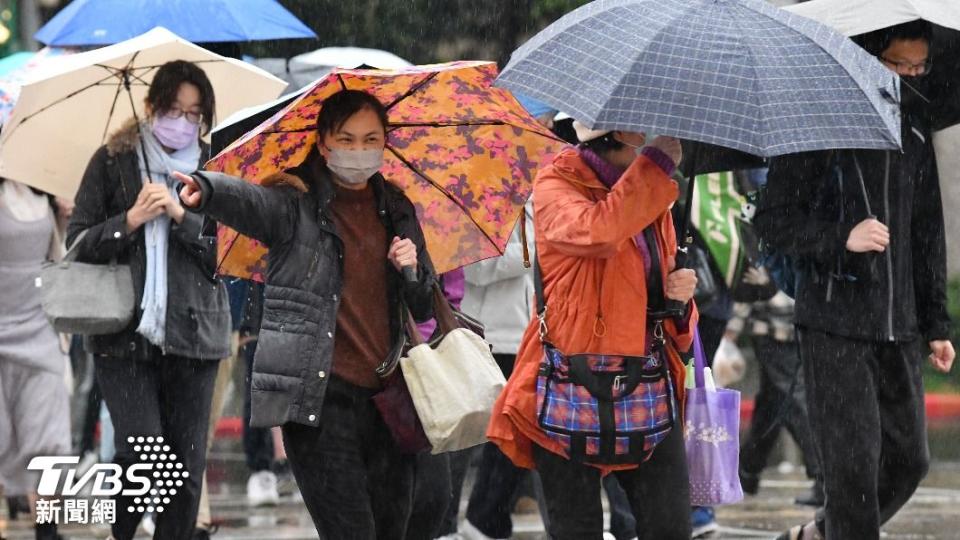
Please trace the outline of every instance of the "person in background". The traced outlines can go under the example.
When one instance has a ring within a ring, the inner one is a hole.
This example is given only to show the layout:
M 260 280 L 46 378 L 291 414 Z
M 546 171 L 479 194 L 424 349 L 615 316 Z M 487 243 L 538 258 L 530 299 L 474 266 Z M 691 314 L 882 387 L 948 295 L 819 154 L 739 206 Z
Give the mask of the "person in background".
M 49 197 L 17 182 L 0 178 L 0 496 L 28 498 L 31 515 L 36 508 L 38 475 L 28 472 L 27 465 L 33 457 L 69 455 L 71 450 L 69 392 L 65 377 L 68 360 L 57 334 L 44 314 L 41 305 L 40 273 L 44 261 L 58 261 L 64 254 L 62 229 L 57 218 L 69 212 L 69 204 L 54 211 Z M 35 524 L 36 540 L 58 540 L 56 523 Z
M 815 482 L 809 493 L 796 499 L 796 504 L 819 507 L 824 503 L 822 479 L 808 418 L 798 345 L 793 320 L 794 300 L 780 291 L 773 299 L 753 304 L 735 304 L 735 315 L 728 325 L 727 338 L 734 342 L 745 332 L 749 336 L 760 371 L 760 385 L 755 398 L 755 406 L 749 432 L 741 446 L 740 461 L 740 480 L 744 492 L 753 495 L 758 493 L 761 475 L 784 427 L 800 447 L 807 476 Z
M 380 174 L 386 140 L 386 108 L 376 97 L 362 91 L 342 90 L 325 99 L 317 120 L 317 144 L 302 164 L 255 185 L 227 175 L 204 172 L 176 175 L 184 185 L 179 194 L 185 205 L 270 247 L 262 325 L 259 333 L 252 385 L 251 427 L 282 426 L 284 447 L 305 503 L 321 538 L 403 539 L 413 503 L 415 456 L 402 453 L 371 398 L 383 388 L 375 368 L 386 358 L 401 327 L 401 300 L 418 322 L 431 318 L 435 276 L 412 202 Z
M 125 468 L 140 462 L 139 453 L 134 450 L 136 437 L 162 437 L 190 474 L 156 519 L 156 536 L 165 540 L 184 540 L 193 538 L 205 466 L 208 420 L 219 361 L 230 355 L 230 320 L 226 289 L 216 277 L 216 225 L 184 210 L 176 198 L 171 173 L 193 171 L 208 160 L 207 145 L 200 138 L 210 127 L 215 109 L 213 89 L 203 69 L 186 61 L 173 61 L 158 67 L 146 95 L 146 119 L 124 125 L 92 156 L 76 196 L 76 206 L 68 228 L 68 243 L 78 242 L 78 261 L 105 264 L 113 260 L 131 267 L 135 296 L 135 315 L 128 328 L 114 334 L 86 336 L 86 349 L 94 355 L 96 376 L 114 426 L 115 463 Z M 115 540 L 128 540 L 134 536 L 143 512 L 126 512 L 127 507 L 142 508 L 132 497 L 117 495 L 117 520 L 111 528 Z
M 938 371 L 949 372 L 955 359 L 946 291 L 946 250 L 942 203 L 923 78 L 934 66 L 929 52 L 934 30 L 929 22 L 918 20 L 858 36 L 855 41 L 901 78 L 902 150 L 837 150 L 796 154 L 771 160 L 768 184 L 754 221 L 763 241 L 801 265 L 796 284 L 795 321 L 798 327 L 809 415 L 824 477 L 825 505 L 813 521 L 782 534 L 781 539 L 877 540 L 882 526 L 906 504 L 928 471 L 929 460 L 921 367 L 925 357 Z
M 525 239 L 530 249 L 534 246 L 533 202 L 529 201 L 524 208 L 525 219 L 519 221 L 509 240 L 502 256 L 481 261 L 465 268 L 466 286 L 463 311 L 484 324 L 486 341 L 491 344 L 495 359 L 507 380 L 511 376 L 523 333 L 529 324 L 533 311 L 532 303 L 534 291 L 532 269 L 524 265 L 524 238 L 519 227 L 525 223 Z M 492 441 L 482 447 L 480 462 L 470 496 L 461 536 L 469 540 L 483 540 L 489 538 L 509 538 L 512 534 L 512 511 L 516 493 L 529 474 L 528 470 L 515 466 Z M 529 255 L 532 262 L 532 250 Z

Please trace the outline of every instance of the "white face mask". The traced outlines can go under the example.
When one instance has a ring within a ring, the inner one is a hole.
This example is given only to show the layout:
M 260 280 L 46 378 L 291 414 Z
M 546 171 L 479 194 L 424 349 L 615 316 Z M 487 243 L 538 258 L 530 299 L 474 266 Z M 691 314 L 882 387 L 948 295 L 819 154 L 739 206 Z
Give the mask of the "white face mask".
M 383 149 L 359 150 L 350 150 L 326 148 L 327 152 L 327 165 L 334 174 L 345 183 L 354 185 L 362 184 L 379 171 L 383 163 Z

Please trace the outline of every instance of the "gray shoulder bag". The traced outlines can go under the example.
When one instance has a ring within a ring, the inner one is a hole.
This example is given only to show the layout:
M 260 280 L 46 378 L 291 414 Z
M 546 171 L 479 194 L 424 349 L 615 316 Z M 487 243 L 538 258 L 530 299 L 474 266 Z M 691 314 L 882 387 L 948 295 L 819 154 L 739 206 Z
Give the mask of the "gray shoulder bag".
M 78 246 L 88 231 L 83 231 L 77 238 L 60 263 L 47 262 L 43 267 L 39 285 L 42 289 L 42 308 L 55 330 L 64 333 L 87 335 L 95 335 L 116 333 L 126 328 L 133 317 L 135 300 L 130 267 L 126 265 L 118 265 L 115 257 L 108 265 L 75 262 Z

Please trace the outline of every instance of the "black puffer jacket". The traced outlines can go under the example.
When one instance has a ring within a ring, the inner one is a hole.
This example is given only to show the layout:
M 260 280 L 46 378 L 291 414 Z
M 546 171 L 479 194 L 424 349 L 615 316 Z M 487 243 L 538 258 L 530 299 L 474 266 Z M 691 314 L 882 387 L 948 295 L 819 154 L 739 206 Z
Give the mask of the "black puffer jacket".
M 67 244 L 71 246 L 81 231 L 88 230 L 78 248 L 78 262 L 106 263 L 115 257 L 119 264 L 129 264 L 134 285 L 136 313 L 128 328 L 115 334 L 88 336 L 84 344 L 90 353 L 145 360 L 151 358 L 149 342 L 135 331 L 142 313 L 140 308 L 146 272 L 146 258 L 143 226 L 129 235 L 126 231 L 126 212 L 134 203 L 142 187 L 137 154 L 138 135 L 136 123 L 130 122 L 122 127 L 91 158 L 75 200 L 76 205 L 67 229 Z M 225 286 L 215 277 L 216 255 L 216 228 L 214 223 L 204 224 L 203 217 L 187 212 L 181 224 L 171 223 L 168 252 L 168 298 L 165 351 L 169 354 L 208 360 L 219 360 L 230 356 L 230 311 Z M 204 156 L 209 155 L 208 146 L 201 142 Z
M 315 151 L 301 166 L 270 178 L 261 187 L 224 174 L 202 172 L 194 173 L 202 189 L 202 199 L 197 211 L 264 243 L 270 249 L 267 262 L 264 308 L 254 364 L 251 427 L 269 427 L 291 422 L 317 427 L 332 365 L 337 314 L 342 286 L 344 244 L 338 235 L 328 209 L 335 193 L 328 169 Z M 408 284 L 390 265 L 388 288 L 392 335 L 400 335 L 399 302 L 401 293 L 416 321 L 428 320 L 432 315 L 432 291 L 435 277 L 413 205 L 400 190 L 378 175 L 371 179 L 382 221 L 389 236 L 409 237 L 418 248 L 418 282 Z M 384 253 L 383 264 L 389 264 Z
M 801 262 L 796 294 L 796 321 L 799 325 L 846 337 L 876 341 L 894 341 L 948 339 L 950 326 L 946 303 L 946 254 L 942 208 L 938 174 L 929 130 L 916 115 L 904 114 L 902 129 L 903 151 L 842 150 L 797 154 L 772 160 L 768 180 L 755 221 L 760 236 L 775 249 L 788 254 Z M 885 252 L 859 254 L 846 251 L 846 242 L 853 227 L 871 215 L 890 228 L 891 244 Z

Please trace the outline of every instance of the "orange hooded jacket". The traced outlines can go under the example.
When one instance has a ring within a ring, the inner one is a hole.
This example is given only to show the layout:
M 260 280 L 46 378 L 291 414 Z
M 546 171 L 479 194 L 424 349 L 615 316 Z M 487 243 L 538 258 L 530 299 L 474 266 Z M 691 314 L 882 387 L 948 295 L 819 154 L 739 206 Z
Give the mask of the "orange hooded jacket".
M 550 342 L 564 354 L 593 353 L 641 356 L 645 354 L 647 296 L 643 257 L 632 238 L 655 222 L 660 248 L 660 259 L 672 268 L 676 250 L 676 234 L 669 209 L 678 197 L 679 186 L 646 156 L 635 160 L 611 190 L 606 187 L 574 148 L 567 148 L 538 173 L 534 186 L 535 241 L 544 281 Z M 487 435 L 517 466 L 535 468 L 532 453 L 533 443 L 566 457 L 565 452 L 538 427 L 536 405 L 536 378 L 544 351 L 538 335 L 538 319 L 534 316 L 524 334 L 511 379 L 495 404 Z M 682 328 L 670 319 L 663 325 L 668 337 L 669 364 L 679 402 L 683 404 L 684 368 L 677 350 L 689 350 L 698 315 L 691 301 L 690 318 Z M 633 468 L 638 465 L 598 466 L 604 472 Z M 665 280 L 668 268 L 662 268 Z

